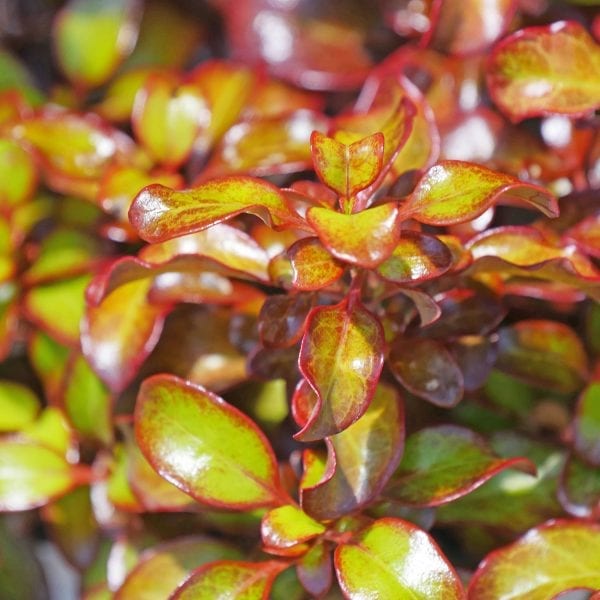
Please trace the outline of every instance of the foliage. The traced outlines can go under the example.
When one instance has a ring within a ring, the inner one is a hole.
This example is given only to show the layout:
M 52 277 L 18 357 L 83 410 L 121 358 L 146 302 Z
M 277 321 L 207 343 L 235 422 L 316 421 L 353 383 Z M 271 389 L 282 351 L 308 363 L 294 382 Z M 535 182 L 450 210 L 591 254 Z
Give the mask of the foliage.
M 41 72 L 27 53 L 37 18 L 12 33 L 0 55 L 0 423 L 1 597 L 44 596 L 45 585 L 29 547 L 45 536 L 79 572 L 83 599 L 310 598 L 547 599 L 572 589 L 600 590 L 600 200 L 600 73 L 599 18 L 590 2 L 484 1 L 277 3 L 259 0 L 188 6 L 156 0 L 69 0 L 58 11 L 48 2 L 38 19 L 53 19 L 50 43 L 60 71 Z

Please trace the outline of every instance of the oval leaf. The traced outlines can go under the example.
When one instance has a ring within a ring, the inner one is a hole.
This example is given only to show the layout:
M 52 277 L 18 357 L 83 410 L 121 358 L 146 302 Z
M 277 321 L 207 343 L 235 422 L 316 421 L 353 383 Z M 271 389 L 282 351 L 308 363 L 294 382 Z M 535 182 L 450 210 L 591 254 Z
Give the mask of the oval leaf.
M 19 383 L 6 380 L 0 380 L 0 432 L 17 430 L 33 422 L 40 410 L 40 403 L 34 393 L 27 387 Z
M 145 380 L 141 387 L 135 410 L 135 431 L 139 446 L 150 463 L 160 475 L 200 502 L 222 507 L 242 510 L 279 504 L 278 473 L 272 450 L 264 435 L 249 418 L 217 396 L 200 387 L 169 375 L 157 375 Z
M 516 32 L 497 45 L 492 53 L 488 69 L 488 86 L 493 99 L 503 112 L 516 122 L 528 117 L 552 114 L 584 115 L 600 106 L 600 47 L 580 24 L 573 22 L 557 22 L 547 26 L 527 28 Z
M 411 435 L 407 441 L 402 461 L 386 490 L 384 495 L 404 504 L 416 506 L 434 506 L 454 500 L 471 492 L 499 472 L 507 468 L 518 468 L 532 474 L 536 471 L 535 465 L 525 458 L 514 458 L 504 459 L 497 456 L 488 448 L 483 439 L 470 430 L 457 426 L 443 425 L 424 429 Z
M 589 384 L 583 391 L 578 401 L 576 415 L 573 423 L 574 445 L 575 450 L 589 463 L 596 466 L 600 466 L 600 382 L 596 381 Z
M 305 428 L 294 437 L 303 441 L 316 440 L 342 431 L 361 416 L 369 406 L 383 365 L 383 351 L 384 337 L 381 325 L 377 318 L 356 301 L 350 306 L 348 301 L 344 300 L 339 305 L 314 308 L 309 315 L 299 357 L 299 368 L 318 395 L 318 401 Z
M 555 197 L 542 187 L 520 181 L 512 176 L 497 172 L 472 163 L 446 160 L 438 163 L 426 172 L 402 209 L 403 216 L 413 218 L 420 222 L 439 226 L 462 223 L 476 218 L 500 199 L 535 207 L 549 217 L 558 216 L 558 208 Z
M 263 546 L 281 549 L 289 548 L 298 544 L 312 539 L 324 532 L 326 527 L 309 516 L 298 507 L 291 505 L 284 505 L 268 512 L 263 518 L 261 524 L 261 533 Z
M 287 253 L 291 263 L 292 271 L 292 284 L 296 289 L 308 291 L 320 289 L 326 287 L 339 279 L 344 274 L 344 265 L 331 255 L 329 251 L 325 248 L 317 238 L 311 237 L 302 239 L 295 243 L 289 248 Z
M 463 599 L 465 594 L 458 576 L 439 548 L 429 535 L 411 523 L 395 518 L 385 518 L 362 530 L 351 543 L 339 545 L 335 553 L 335 568 L 343 593 L 349 598 L 421 598 L 429 600 L 442 600 Z
M 484 600 L 510 597 L 515 600 L 540 600 L 548 598 L 568 589 L 580 587 L 594 590 L 600 588 L 600 525 L 587 521 L 560 521 L 553 521 L 531 530 L 516 542 L 493 552 L 480 564 L 469 585 L 469 597 Z

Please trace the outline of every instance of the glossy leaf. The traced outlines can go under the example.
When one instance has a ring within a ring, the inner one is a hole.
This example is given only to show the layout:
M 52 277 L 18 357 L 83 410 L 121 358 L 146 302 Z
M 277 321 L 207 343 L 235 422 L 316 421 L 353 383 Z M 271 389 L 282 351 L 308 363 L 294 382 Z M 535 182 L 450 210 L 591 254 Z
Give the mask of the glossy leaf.
M 394 203 L 388 203 L 353 214 L 345 214 L 321 207 L 312 207 L 307 212 L 307 220 L 314 229 L 323 245 L 337 258 L 346 262 L 367 268 L 371 268 L 376 266 L 391 255 L 400 237 L 398 206 Z
M 539 600 L 548 598 L 565 590 L 578 587 L 593 589 L 600 587 L 600 525 L 586 521 L 559 521 L 549 522 L 532 530 L 512 544 L 499 549 L 486 557 L 475 573 L 469 587 L 469 597 L 485 600 L 489 599 L 509 596 L 516 599 Z
M 328 456 L 324 474 L 316 484 L 308 486 L 307 481 L 303 481 L 300 494 L 302 507 L 310 515 L 319 520 L 339 518 L 374 500 L 388 480 L 399 462 L 403 450 L 404 432 L 404 415 L 401 400 L 394 388 L 380 384 L 366 413 L 357 421 L 341 433 L 327 438 Z
M 303 556 L 299 558 L 296 564 L 296 573 L 304 589 L 314 597 L 319 598 L 326 594 L 331 586 L 333 578 L 333 570 L 331 553 L 328 542 L 321 541 L 314 544 Z
M 348 145 L 315 131 L 311 136 L 311 149 L 316 173 L 323 182 L 344 198 L 350 198 L 373 183 L 378 176 L 383 166 L 384 138 L 382 133 L 376 133 Z
M 571 393 L 581 388 L 588 374 L 588 360 L 580 339 L 570 327 L 556 321 L 530 319 L 518 322 L 514 325 L 505 327 L 499 330 L 497 368 L 511 375 L 537 386 L 565 393 Z
M 329 286 L 340 278 L 344 272 L 344 265 L 331 255 L 318 239 L 313 237 L 302 238 L 288 249 L 287 254 L 290 260 L 293 273 L 292 278 L 292 284 L 294 288 L 305 291 L 317 290 Z
M 15 511 L 26 510 L 40 506 L 66 493 L 76 485 L 80 476 L 75 467 L 69 464 L 66 459 L 47 447 L 31 442 L 21 442 L 1 441 L 0 446 L 0 511 Z
M 401 237 L 391 256 L 377 267 L 377 272 L 382 278 L 395 283 L 416 283 L 440 276 L 449 269 L 452 263 L 452 254 L 445 244 L 433 236 L 409 230 L 401 231 Z
M 402 461 L 386 490 L 384 495 L 404 504 L 419 506 L 434 506 L 454 500 L 471 492 L 501 471 L 508 468 L 518 468 L 531 474 L 535 473 L 535 466 L 527 458 L 500 458 L 492 452 L 483 439 L 470 430 L 457 426 L 443 425 L 424 429 L 411 435 L 407 440 Z
M 424 338 L 404 338 L 400 337 L 392 346 L 388 360 L 388 364 L 394 376 L 412 393 L 438 406 L 447 408 L 455 405 L 462 399 L 463 391 L 463 378 L 462 373 L 451 354 L 444 346 L 435 340 Z
M 448 225 L 466 222 L 477 217 L 497 202 L 503 200 L 536 208 L 548 217 L 557 216 L 558 210 L 555 197 L 542 187 L 520 181 L 512 176 L 497 172 L 475 164 L 458 161 L 442 161 L 427 171 L 401 209 L 404 216 L 413 218 L 423 223 L 435 225 Z
M 578 400 L 575 418 L 573 422 L 574 444 L 575 450 L 589 463 L 596 466 L 600 466 L 600 382 L 595 381 L 590 383 L 582 392 Z
M 411 523 L 396 518 L 386 518 L 377 521 L 364 529 L 350 542 L 339 545 L 335 553 L 335 567 L 340 585 L 345 595 L 350 598 L 380 597 L 384 598 L 402 598 L 407 597 L 432 600 L 461 599 L 465 597 L 462 585 L 453 568 L 429 535 Z
M 303 441 L 316 440 L 342 431 L 364 414 L 373 396 L 383 363 L 383 331 L 378 319 L 356 301 L 351 305 L 344 299 L 339 305 L 314 308 L 309 315 L 299 357 L 299 364 L 301 372 L 318 394 L 318 402 L 306 426 L 295 437 Z
M 88 306 L 81 332 L 81 342 L 84 355 L 94 370 L 109 387 L 112 391 L 121 392 L 135 376 L 140 365 L 152 350 L 157 342 L 162 328 L 166 310 L 165 306 L 149 304 L 146 297 L 152 281 L 148 279 L 141 279 L 126 283 L 113 291 L 97 306 Z
M 233 600 L 268 598 L 270 589 L 276 576 L 284 569 L 288 567 L 287 563 L 272 561 L 259 563 L 224 561 L 216 561 L 198 569 L 171 595 L 171 600 L 212 600 L 216 597 L 224 596 Z
M 313 306 L 314 300 L 310 294 L 294 294 L 292 295 L 277 295 L 268 297 L 262 306 L 259 316 L 258 328 L 260 337 L 263 344 L 270 347 L 287 347 L 297 343 L 300 339 L 304 331 L 304 323 L 309 311 Z
M 149 549 L 141 554 L 136 565 L 130 572 L 114 597 L 115 600 L 163 600 L 168 597 L 172 591 L 185 581 L 190 571 L 204 564 L 217 560 L 240 558 L 238 551 L 222 542 L 205 536 L 192 536 L 176 539 Z
M 312 539 L 323 533 L 327 528 L 310 517 L 299 508 L 293 505 L 284 505 L 269 511 L 263 518 L 261 524 L 261 533 L 263 545 L 268 548 L 283 549 L 289 548 Z
M 139 4 L 134 0 L 71 0 L 59 14 L 54 24 L 53 38 L 57 57 L 66 76 L 77 84 L 87 87 L 93 87 L 103 84 L 113 73 L 125 57 L 132 51 L 137 39 L 137 30 L 141 16 Z
M 0 380 L 0 431 L 3 432 L 17 430 L 34 421 L 40 409 L 40 404 L 34 393 L 27 387 L 19 383 L 6 380 Z
M 251 213 L 276 227 L 295 222 L 297 218 L 290 211 L 283 196 L 276 187 L 264 181 L 244 176 L 232 176 L 210 181 L 190 190 L 177 191 L 155 184 L 147 187 L 138 194 L 133 203 L 129 214 L 131 222 L 143 239 L 152 242 L 158 242 L 182 235 L 196 232 L 242 213 Z
M 139 394 L 135 416 L 136 437 L 144 455 L 159 474 L 199 501 L 226 508 L 247 509 L 278 504 L 280 495 L 276 466 L 272 451 L 264 435 L 247 417 L 215 395 L 199 387 L 172 376 L 158 375 L 144 381 Z
M 0 201 L 5 208 L 11 208 L 29 200 L 32 196 L 37 185 L 38 175 L 35 163 L 31 155 L 18 144 L 8 139 L 0 139 Z
M 488 69 L 488 86 L 494 102 L 515 122 L 527 117 L 558 113 L 574 116 L 581 116 L 600 106 L 600 47 L 580 24 L 570 21 L 560 21 L 547 26 L 524 28 L 501 41 L 493 50 Z

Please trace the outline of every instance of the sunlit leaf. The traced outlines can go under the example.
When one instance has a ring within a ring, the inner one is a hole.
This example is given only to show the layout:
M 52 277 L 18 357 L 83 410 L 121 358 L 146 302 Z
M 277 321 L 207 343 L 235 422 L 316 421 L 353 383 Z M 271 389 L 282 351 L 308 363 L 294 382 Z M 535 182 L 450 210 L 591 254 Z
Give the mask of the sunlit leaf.
M 4 209 L 11 208 L 29 200 L 32 196 L 36 188 L 38 177 L 37 169 L 34 161 L 30 154 L 23 149 L 19 144 L 7 139 L 0 139 L 0 201 Z
M 17 430 L 34 421 L 40 409 L 40 404 L 36 396 L 31 389 L 22 384 L 6 380 L 0 380 L 0 432 Z
M 62 410 L 53 406 L 47 406 L 40 414 L 37 420 L 28 424 L 20 430 L 16 437 L 17 439 L 42 445 L 53 450 L 62 456 L 69 456 L 69 454 L 74 448 L 74 440 L 73 431 Z
M 545 600 L 564 590 L 579 587 L 594 589 L 600 588 L 600 525 L 591 522 L 559 520 L 549 522 L 530 531 L 514 543 L 499 549 L 486 557 L 475 573 L 469 585 L 469 597 L 485 600 L 499 598 L 510 597 L 516 600 Z
M 242 213 L 250 213 L 255 214 L 264 221 L 277 227 L 290 223 L 296 223 L 297 219 L 287 206 L 285 198 L 276 187 L 265 181 L 243 176 L 231 176 L 216 179 L 189 190 L 175 191 L 160 185 L 151 185 L 142 190 L 135 199 L 129 213 L 131 222 L 143 239 L 153 242 L 163 241 L 174 237 L 199 231 Z
M 573 422 L 574 444 L 575 450 L 589 463 L 596 466 L 600 466 L 600 382 L 595 381 L 589 384 L 582 392 L 578 401 L 575 418 Z
M 318 483 L 309 487 L 303 479 L 301 490 L 301 503 L 304 510 L 312 516 L 320 520 L 337 518 L 352 512 L 376 498 L 396 467 L 402 454 L 404 437 L 404 419 L 403 408 L 398 393 L 391 387 L 380 384 L 368 409 L 362 417 L 344 431 L 326 439 L 328 450 L 328 456 L 323 477 Z
M 518 31 L 505 39 L 494 48 L 488 68 L 488 86 L 494 102 L 514 121 L 519 121 L 527 117 L 551 114 L 583 115 L 600 106 L 600 47 L 580 24 L 572 21 L 562 21 L 540 27 L 531 27 Z
M 263 518 L 261 524 L 261 533 L 263 545 L 269 548 L 282 549 L 290 548 L 301 543 L 312 539 L 321 534 L 326 530 L 325 526 L 311 518 L 298 507 L 291 505 L 286 505 L 270 510 Z
M 304 441 L 319 439 L 340 432 L 364 414 L 373 396 L 383 363 L 383 333 L 380 321 L 356 301 L 350 303 L 345 299 L 339 305 L 314 308 L 309 315 L 299 357 L 300 370 L 318 394 L 318 402 L 307 424 L 295 437 Z
M 328 286 L 338 280 L 344 274 L 344 267 L 321 243 L 318 238 L 308 237 L 300 240 L 292 245 L 287 252 L 293 272 L 292 279 L 292 285 L 297 289 L 307 291 L 320 289 Z
M 460 223 L 474 219 L 498 201 L 507 201 L 536 208 L 548 217 L 557 216 L 558 208 L 554 196 L 542 187 L 520 181 L 512 176 L 494 171 L 473 163 L 446 160 L 440 162 L 428 170 L 419 182 L 407 201 L 402 207 L 403 216 L 413 218 L 423 223 L 435 225 L 447 225 Z
M 146 458 L 161 475 L 197 500 L 222 507 L 244 509 L 278 504 L 280 495 L 276 465 L 272 451 L 264 435 L 246 416 L 217 396 L 199 387 L 172 376 L 158 375 L 144 381 L 138 398 L 135 419 L 137 440 Z
M 339 545 L 335 553 L 335 567 L 340 585 L 345 595 L 350 598 L 368 598 L 372 597 L 389 598 L 415 598 L 431 600 L 461 599 L 465 597 L 462 585 L 455 571 L 431 537 L 413 524 L 400 519 L 386 518 L 377 521 L 364 529 L 350 542 Z
M 386 496 L 405 504 L 420 506 L 434 506 L 454 500 L 471 492 L 501 471 L 508 468 L 518 468 L 529 473 L 535 473 L 535 467 L 528 459 L 522 458 L 503 459 L 495 455 L 480 437 L 470 430 L 457 426 L 443 425 L 424 429 L 408 437 L 401 464 L 384 492 Z

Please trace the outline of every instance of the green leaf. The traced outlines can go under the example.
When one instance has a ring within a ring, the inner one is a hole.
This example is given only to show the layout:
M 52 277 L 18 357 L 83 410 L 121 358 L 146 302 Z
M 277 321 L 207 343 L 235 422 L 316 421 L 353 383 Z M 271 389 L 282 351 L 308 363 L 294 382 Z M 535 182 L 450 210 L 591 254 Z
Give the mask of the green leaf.
M 573 422 L 573 427 L 574 447 L 577 453 L 593 466 L 600 466 L 600 382 L 596 381 L 589 384 L 582 392 L 578 400 L 575 418 Z
M 503 200 L 536 208 L 547 216 L 553 217 L 558 215 L 558 208 L 555 197 L 543 187 L 523 182 L 509 175 L 497 172 L 473 163 L 445 160 L 430 168 L 420 180 L 401 210 L 403 218 L 413 218 L 422 223 L 442 226 L 466 222 L 476 218 L 497 202 Z
M 323 245 L 339 260 L 366 268 L 373 268 L 391 255 L 400 238 L 399 219 L 400 214 L 396 203 L 390 202 L 352 214 L 343 214 L 328 208 L 320 207 L 310 207 L 307 212 L 307 221 L 315 231 Z
M 590 466 L 580 460 L 572 454 L 566 461 L 561 474 L 558 496 L 560 503 L 568 513 L 575 517 L 596 519 L 600 512 L 600 468 Z
M 48 406 L 42 411 L 37 420 L 22 428 L 19 434 L 18 438 L 30 442 L 30 441 L 44 446 L 53 450 L 63 456 L 68 456 L 69 452 L 73 450 L 73 432 L 62 411 L 58 408 L 54 406 Z
M 411 598 L 423 600 L 442 600 L 463 599 L 465 595 L 461 582 L 451 565 L 429 535 L 411 523 L 395 518 L 387 518 L 379 520 L 362 530 L 350 543 L 340 544 L 335 552 L 335 569 L 344 595 L 349 598 Z
M 456 405 L 462 399 L 464 387 L 463 376 L 455 360 L 451 354 L 441 343 L 431 339 L 423 338 L 406 338 L 400 337 L 393 344 L 387 362 L 394 376 L 412 393 L 438 406 L 449 408 Z
M 340 142 L 315 130 L 310 138 L 312 156 L 316 173 L 323 182 L 345 199 L 350 198 L 373 183 L 381 171 L 383 165 L 384 143 L 384 135 L 379 132 L 348 145 Z
M 293 505 L 284 505 L 271 510 L 262 518 L 261 527 L 262 544 L 268 548 L 281 549 L 286 549 L 315 538 L 326 530 L 325 526 L 311 518 L 301 509 Z
M 213 600 L 217 598 L 226 598 L 230 600 L 252 600 L 265 599 L 269 597 L 269 592 L 274 580 L 279 573 L 288 567 L 288 563 L 272 561 L 259 563 L 224 561 L 215 561 L 197 569 L 186 582 L 176 590 L 170 598 L 174 600 Z
M 342 432 L 327 439 L 328 455 L 323 476 L 314 485 L 309 486 L 306 477 L 302 482 L 300 494 L 302 507 L 310 515 L 319 520 L 327 520 L 341 517 L 352 512 L 374 500 L 395 470 L 402 454 L 404 438 L 404 417 L 403 406 L 396 389 L 380 383 L 366 413 L 357 421 Z
M 66 76 L 76 84 L 85 87 L 95 87 L 104 83 L 113 73 L 125 57 L 132 51 L 137 39 L 138 26 L 141 15 L 139 4 L 133 0 L 71 0 L 59 14 L 54 24 L 53 39 L 58 60 Z
M 36 164 L 30 154 L 14 141 L 0 138 L 0 200 L 4 210 L 10 209 L 27 201 L 31 198 L 37 186 L 38 176 Z
M 344 265 L 331 255 L 316 237 L 308 237 L 295 242 L 287 251 L 292 269 L 292 284 L 294 288 L 301 290 L 308 291 L 321 289 L 330 285 L 339 279 L 344 274 Z
M 579 587 L 594 590 L 600 588 L 600 525 L 587 521 L 558 520 L 549 522 L 530 531 L 524 536 L 511 545 L 503 547 L 489 555 L 480 565 L 469 584 L 469 597 L 481 599 L 510 598 L 516 600 L 546 600 L 565 590 Z
M 114 596 L 114 600 L 163 600 L 168 597 L 172 591 L 185 581 L 190 571 L 206 563 L 219 560 L 240 558 L 240 554 L 237 550 L 222 542 L 206 536 L 189 536 L 171 541 L 146 550 L 141 554 L 135 567 L 130 571 L 125 580 Z
M 62 392 L 62 386 L 64 374 L 69 360 L 70 350 L 57 342 L 49 336 L 42 332 L 38 331 L 30 337 L 28 348 L 28 356 L 38 378 L 41 380 L 46 398 L 51 402 L 59 401 L 59 396 Z
M 11 431 L 17 430 L 34 421 L 40 409 L 40 404 L 35 394 L 27 387 L 18 383 L 6 380 L 0 380 L 0 432 Z
M 188 190 L 176 191 L 158 184 L 151 185 L 143 189 L 134 200 L 129 213 L 130 221 L 141 237 L 150 242 L 158 242 L 182 235 L 196 232 L 243 213 L 255 214 L 265 222 L 276 227 L 292 224 L 298 224 L 299 218 L 291 212 L 284 197 L 275 186 L 265 181 L 245 176 L 231 176 L 213 180 Z
M 448 424 L 424 429 L 411 435 L 407 441 L 402 461 L 387 487 L 383 495 L 405 504 L 419 506 L 434 506 L 454 500 L 471 492 L 504 469 L 511 468 L 518 468 L 530 474 L 535 474 L 535 465 L 525 458 L 500 458 L 486 445 L 484 440 L 470 430 Z
M 76 485 L 80 477 L 74 467 L 68 463 L 64 457 L 44 446 L 29 442 L 20 442 L 2 441 L 0 445 L 0 511 L 19 511 L 38 507 L 66 493 Z
M 299 357 L 299 369 L 318 395 L 318 401 L 306 425 L 295 437 L 303 441 L 316 440 L 342 431 L 359 418 L 368 408 L 382 369 L 384 336 L 380 322 L 356 300 L 344 300 L 339 305 L 314 308 L 309 315 Z
M 556 321 L 531 319 L 518 322 L 514 325 L 499 329 L 497 368 L 532 385 L 565 393 L 575 392 L 582 387 L 588 375 L 588 359 L 581 341 L 575 332 L 565 324 Z
M 488 87 L 495 103 L 515 122 L 528 117 L 550 114 L 565 114 L 573 116 L 582 116 L 600 107 L 600 47 L 581 25 L 573 21 L 561 21 L 545 26 L 522 29 L 504 39 L 493 51 L 488 68 Z
M 137 401 L 135 416 L 135 431 L 139 446 L 150 463 L 160 475 L 197 500 L 219 507 L 244 510 L 265 506 L 273 506 L 281 503 L 277 467 L 270 445 L 263 434 L 250 419 L 220 398 L 200 387 L 169 375 L 156 375 L 143 382 Z

